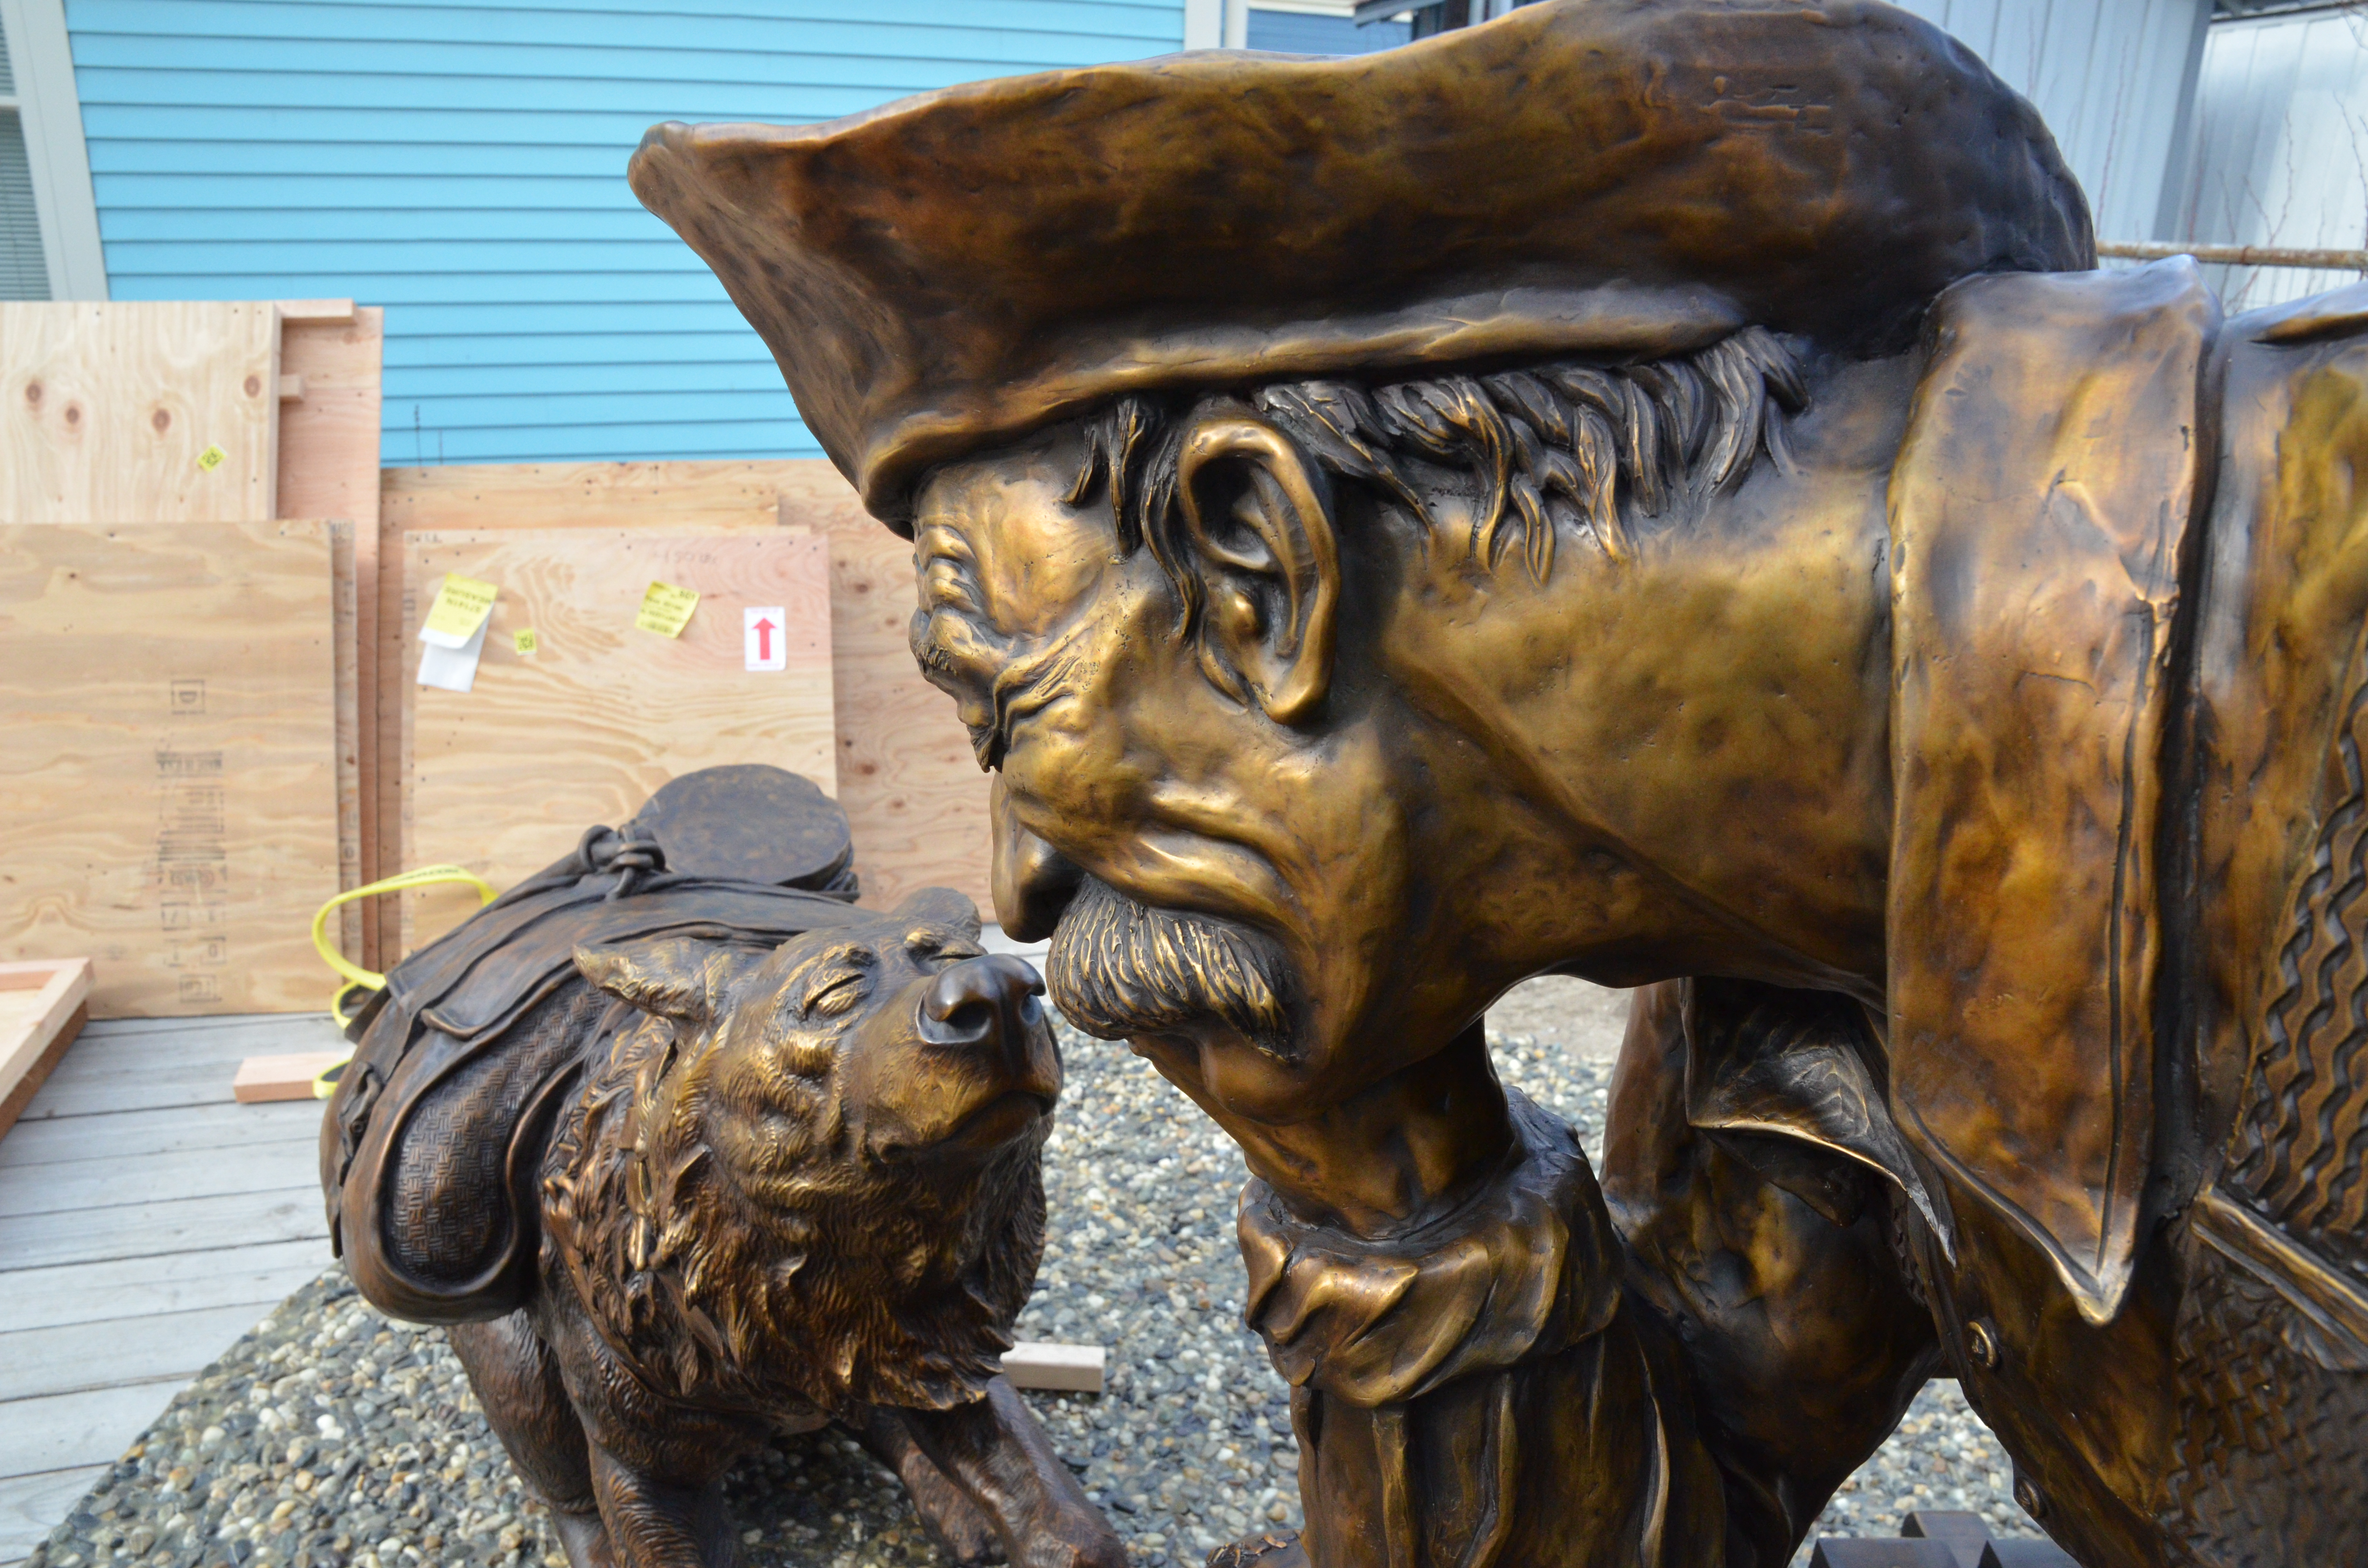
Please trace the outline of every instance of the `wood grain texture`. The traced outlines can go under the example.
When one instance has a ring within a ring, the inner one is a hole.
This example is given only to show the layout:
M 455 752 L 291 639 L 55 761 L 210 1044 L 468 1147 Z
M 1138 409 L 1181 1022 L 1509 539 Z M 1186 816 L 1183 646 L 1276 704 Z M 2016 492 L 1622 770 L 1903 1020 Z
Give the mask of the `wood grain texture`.
M 230 1236 L 249 1244 L 319 1240 L 326 1267 L 327 1224 L 317 1183 L 274 1191 L 185 1199 L 98 1210 L 74 1216 L 49 1214 L 0 1218 L 0 1284 L 8 1271 L 184 1253 L 215 1253 Z M 0 1452 L 5 1452 L 6 1435 L 0 1435 Z M 0 1415 L 0 1433 L 5 1433 L 6 1418 Z
M 803 524 L 827 535 L 831 551 L 835 699 L 838 719 L 838 800 L 848 814 L 865 903 L 887 907 L 922 886 L 948 886 L 971 897 L 992 920 L 988 777 L 981 768 L 951 699 L 922 678 L 909 648 L 909 628 L 915 602 L 911 545 L 866 514 L 852 490 L 827 462 L 814 461 L 776 464 L 782 521 Z
M 323 1244 L 302 1240 L 245 1246 L 229 1238 L 212 1252 L 13 1271 L 0 1290 L 0 1332 L 86 1322 L 119 1320 L 230 1304 L 255 1304 L 256 1317 L 330 1266 Z M 276 1153 L 281 1177 L 317 1184 L 317 1138 L 303 1144 L 266 1145 Z
M 233 1080 L 233 1099 L 243 1105 L 315 1099 L 313 1085 L 320 1074 L 351 1057 L 349 1050 L 248 1058 L 240 1064 Z
M 293 1118 L 298 1136 L 317 1137 L 320 1114 L 317 1108 L 299 1106 L 238 1107 L 225 1094 L 218 1100 L 188 1108 L 154 1108 L 97 1118 L 59 1118 L 22 1120 L 0 1144 L 0 1172 L 57 1163 L 112 1157 L 132 1158 L 154 1152 L 227 1150 L 279 1139 L 289 1132 L 286 1127 L 265 1125 L 271 1117 Z M 0 1176 L 10 1184 L 26 1178 Z
M 827 550 L 818 537 L 780 529 L 737 534 L 675 534 L 642 528 L 415 533 L 405 539 L 406 657 L 412 675 L 404 682 L 404 864 L 454 861 L 507 888 L 567 853 L 589 824 L 620 824 L 666 779 L 709 766 L 762 761 L 803 774 L 831 790 L 834 756 Z M 447 572 L 495 584 L 500 591 L 473 689 L 466 694 L 416 686 L 416 622 Z M 741 609 L 775 605 L 786 609 L 788 669 L 759 674 L 745 669 Z M 404 952 L 454 924 L 475 905 L 468 895 L 433 891 L 401 895 Z M 672 640 L 634 628 L 633 616 L 652 580 L 693 589 L 702 597 L 689 625 Z M 538 632 L 540 652 L 518 654 L 512 636 L 526 627 Z
M 337 556 L 338 759 L 340 887 L 349 889 L 380 876 L 374 803 L 377 764 L 377 703 L 380 454 L 384 311 L 341 301 L 280 302 L 280 373 L 302 379 L 303 395 L 280 406 L 278 464 L 278 506 L 282 516 L 336 519 L 352 525 L 350 544 L 340 539 Z M 367 968 L 377 969 L 375 910 L 359 903 L 341 909 L 340 949 Z
M 71 1212 L 183 1197 L 216 1196 L 299 1186 L 317 1176 L 318 1127 L 257 1128 L 250 1119 L 246 1137 L 234 1146 L 169 1152 L 141 1152 L 130 1157 L 87 1158 L 63 1163 L 34 1178 L 0 1180 L 0 1215 Z M 4 1317 L 0 1317 L 0 1333 L 8 1327 Z
M 73 1506 L 110 1472 L 111 1465 L 100 1464 L 49 1471 L 35 1474 L 0 1476 L 0 1564 L 9 1568 L 27 1560 L 31 1550 L 73 1509 Z M 159 1414 L 170 1392 L 160 1396 Z
M 830 540 L 837 795 L 848 813 L 866 904 L 887 905 L 920 886 L 953 886 L 991 913 L 987 785 L 949 699 L 921 679 L 906 643 L 913 597 L 910 546 L 865 513 L 852 490 L 827 461 L 809 460 L 389 469 L 382 477 L 382 551 L 394 560 L 403 533 L 416 529 L 597 526 L 699 527 L 717 531 L 761 530 L 780 524 L 810 528 Z M 381 626 L 404 623 L 400 588 L 382 575 Z M 400 714 L 388 700 L 381 707 L 381 746 L 392 756 L 400 744 Z M 399 824 L 399 783 L 381 787 L 382 823 Z M 393 670 L 392 637 L 382 633 L 381 659 Z M 399 849 L 381 850 L 389 871 L 397 868 Z
M 66 524 L 0 526 L 0 960 L 93 958 L 93 1017 L 311 1010 L 322 1006 L 331 980 L 310 947 L 312 913 L 337 890 L 333 619 L 329 528 L 316 520 L 193 526 Z
M 404 858 L 405 690 L 416 677 L 416 643 L 405 648 L 419 609 L 406 599 L 404 540 L 412 533 L 627 526 L 643 532 L 768 532 L 780 527 L 776 494 L 756 463 L 646 463 L 643 464 L 505 465 L 385 469 L 381 473 L 380 542 L 376 623 L 377 702 L 372 801 L 379 878 L 412 869 Z M 403 953 L 398 898 L 370 899 L 381 944 L 379 969 L 390 967 Z M 462 893 L 421 893 L 416 901 L 464 900 Z
M 0 1139 L 13 1126 L 86 1023 L 93 969 L 87 958 L 68 960 L 0 963 Z
M 360 843 L 364 824 L 359 743 L 363 722 L 363 699 L 359 676 L 359 624 L 360 574 L 357 557 L 359 529 L 351 520 L 336 518 L 327 520 L 331 551 L 333 688 L 335 726 L 334 756 L 337 819 L 337 850 L 340 892 L 360 885 Z M 364 962 L 364 925 L 356 903 L 341 907 L 328 932 L 345 956 Z
M 541 528 L 693 523 L 717 531 L 773 526 L 786 472 L 818 468 L 846 489 L 826 462 L 731 461 L 496 465 L 389 469 L 382 472 L 381 517 L 397 530 L 501 527 Z
M 162 522 L 266 520 L 275 516 L 278 415 L 278 325 L 269 303 L 72 303 L 0 304 L 0 523 L 74 522 L 106 518 Z M 218 447 L 224 459 L 209 471 L 199 458 Z
M 145 1326 L 155 1332 L 126 1336 L 119 1324 L 108 1321 L 0 1333 L 0 1401 L 106 1388 L 172 1376 L 192 1378 L 219 1354 L 219 1347 L 235 1342 L 268 1309 L 250 1302 L 163 1314 Z

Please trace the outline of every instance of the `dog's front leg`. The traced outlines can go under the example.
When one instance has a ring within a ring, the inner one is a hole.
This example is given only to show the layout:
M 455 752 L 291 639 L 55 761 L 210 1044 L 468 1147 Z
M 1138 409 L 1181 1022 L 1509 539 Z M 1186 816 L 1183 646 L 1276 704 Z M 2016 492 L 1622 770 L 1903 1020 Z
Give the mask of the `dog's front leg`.
M 906 1424 L 907 1411 L 887 1406 L 870 1406 L 848 1423 L 866 1449 L 900 1476 L 927 1532 L 958 1568 L 978 1568 L 1000 1561 L 1001 1540 L 995 1525 L 962 1488 L 922 1450 Z
M 703 1483 L 668 1479 L 639 1469 L 612 1454 L 596 1441 L 589 1449 L 594 1490 L 610 1540 L 624 1568 L 731 1568 L 737 1560 L 736 1544 L 723 1504 L 721 1472 Z
M 940 1471 L 954 1481 L 992 1521 L 1015 1568 L 1126 1568 L 1125 1548 L 1105 1517 L 1094 1507 L 1008 1381 L 997 1376 L 983 1399 L 941 1411 L 905 1410 L 899 1413 L 917 1445 Z

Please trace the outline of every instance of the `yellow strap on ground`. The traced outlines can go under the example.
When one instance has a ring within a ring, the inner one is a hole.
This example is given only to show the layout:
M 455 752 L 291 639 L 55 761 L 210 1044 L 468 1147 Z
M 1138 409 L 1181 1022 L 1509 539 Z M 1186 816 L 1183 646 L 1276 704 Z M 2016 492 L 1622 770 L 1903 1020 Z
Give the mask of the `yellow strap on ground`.
M 489 883 L 459 865 L 444 864 L 416 869 L 337 894 L 319 908 L 313 924 L 312 939 L 319 957 L 346 982 L 333 994 L 328 1011 L 341 1028 L 350 1020 L 342 1006 L 347 994 L 357 987 L 375 991 L 383 987 L 385 976 L 366 970 L 346 959 L 327 938 L 326 923 L 332 913 L 343 905 L 363 898 L 431 885 L 463 883 L 473 885 L 481 893 L 481 905 L 494 901 L 499 895 Z

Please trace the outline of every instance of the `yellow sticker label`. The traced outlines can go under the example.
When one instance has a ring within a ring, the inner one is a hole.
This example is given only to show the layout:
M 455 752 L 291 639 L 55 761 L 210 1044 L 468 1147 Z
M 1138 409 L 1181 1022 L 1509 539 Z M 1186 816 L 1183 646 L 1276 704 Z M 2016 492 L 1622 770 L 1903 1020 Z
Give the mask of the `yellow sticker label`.
M 701 597 L 695 591 L 653 580 L 645 593 L 635 619 L 636 628 L 671 638 L 678 636 L 689 620 Z
M 471 638 L 493 609 L 498 591 L 495 585 L 454 574 L 447 574 L 423 624 L 422 633 L 432 641 L 454 640 L 450 645 L 456 646 Z
M 539 640 L 534 630 L 528 628 L 516 631 L 513 641 L 516 652 L 520 655 L 531 656 L 539 652 Z
M 197 463 L 201 471 L 210 472 L 226 460 L 228 454 L 218 445 L 210 444 L 198 457 Z

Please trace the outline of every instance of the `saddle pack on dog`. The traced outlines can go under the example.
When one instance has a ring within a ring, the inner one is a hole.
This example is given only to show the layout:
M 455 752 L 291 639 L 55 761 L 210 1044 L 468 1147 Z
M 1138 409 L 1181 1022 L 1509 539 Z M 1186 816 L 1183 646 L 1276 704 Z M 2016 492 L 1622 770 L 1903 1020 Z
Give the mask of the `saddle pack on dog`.
M 842 810 L 806 779 L 767 766 L 706 768 L 667 783 L 621 828 L 590 827 L 572 854 L 504 894 L 461 926 L 396 965 L 349 1028 L 359 1046 L 323 1120 L 320 1168 L 333 1244 L 363 1295 L 386 1312 L 413 1321 L 445 1324 L 495 1319 L 517 1309 L 531 1295 L 539 1243 L 539 1165 L 552 1116 L 589 1060 L 642 1016 L 583 981 L 573 961 L 579 946 L 678 935 L 768 949 L 803 932 L 857 920 L 849 830 Z

